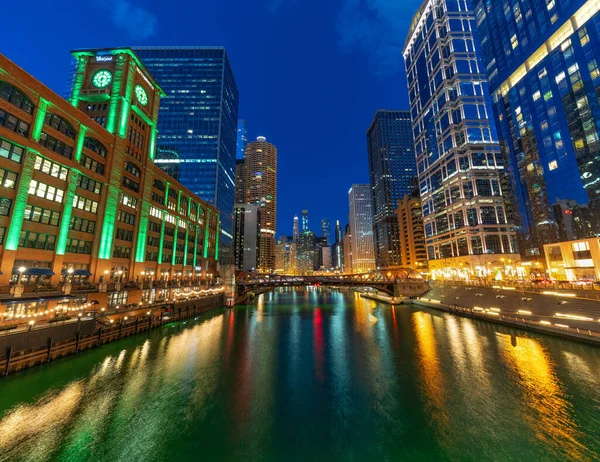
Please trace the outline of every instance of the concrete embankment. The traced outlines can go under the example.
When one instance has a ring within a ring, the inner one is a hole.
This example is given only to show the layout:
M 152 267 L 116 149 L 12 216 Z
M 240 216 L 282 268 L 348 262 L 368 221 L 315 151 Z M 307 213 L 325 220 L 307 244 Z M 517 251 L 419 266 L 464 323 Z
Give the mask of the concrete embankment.
M 134 317 L 114 318 L 112 324 L 110 316 L 101 320 L 90 318 L 78 322 L 46 327 L 25 332 L 21 332 L 12 334 L 8 333 L 0 336 L 0 376 L 38 365 L 47 363 L 55 359 L 76 354 L 82 351 L 103 345 L 132 335 L 159 327 L 169 323 L 180 321 L 217 308 L 224 307 L 223 294 L 213 296 L 175 302 L 164 306 L 144 309 L 152 312 L 148 316 L 145 311 Z

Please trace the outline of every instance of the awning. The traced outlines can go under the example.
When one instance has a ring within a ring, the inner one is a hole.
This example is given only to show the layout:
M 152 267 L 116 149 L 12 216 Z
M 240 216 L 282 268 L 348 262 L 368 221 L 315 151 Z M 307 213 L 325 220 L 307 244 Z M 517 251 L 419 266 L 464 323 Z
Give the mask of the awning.
M 0 304 L 7 305 L 37 301 L 42 302 L 52 300 L 71 300 L 79 298 L 73 295 L 53 295 L 47 296 L 42 297 L 36 296 L 27 297 L 15 298 L 4 300 L 0 300 Z
M 74 276 L 92 276 L 92 274 L 89 270 L 83 269 L 75 269 L 72 274 Z M 66 275 L 68 274 L 68 270 L 67 269 L 63 269 L 61 272 L 61 274 Z
M 24 275 L 39 276 L 52 276 L 55 274 L 51 269 L 47 268 L 27 268 L 23 273 Z M 14 268 L 16 269 L 13 269 L 13 274 L 19 274 L 18 268 Z

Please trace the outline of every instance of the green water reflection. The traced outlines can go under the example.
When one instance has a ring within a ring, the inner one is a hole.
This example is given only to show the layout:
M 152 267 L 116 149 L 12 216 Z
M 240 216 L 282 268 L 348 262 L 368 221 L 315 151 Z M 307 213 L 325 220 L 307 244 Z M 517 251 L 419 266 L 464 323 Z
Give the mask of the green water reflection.
M 600 350 L 594 348 L 410 307 L 392 308 L 359 298 L 354 293 L 309 289 L 300 291 L 285 290 L 259 297 L 255 304 L 217 312 L 188 323 L 166 326 L 162 329 L 0 380 L 0 460 L 114 461 L 119 460 L 356 460 L 598 460 L 600 456 Z

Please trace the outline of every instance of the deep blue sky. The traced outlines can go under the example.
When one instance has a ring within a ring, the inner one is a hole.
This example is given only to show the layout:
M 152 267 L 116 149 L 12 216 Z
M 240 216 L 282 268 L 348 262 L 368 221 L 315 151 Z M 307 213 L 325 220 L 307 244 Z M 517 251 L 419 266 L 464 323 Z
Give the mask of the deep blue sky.
M 0 51 L 62 96 L 66 87 L 70 49 L 135 45 L 223 45 L 227 49 L 240 93 L 240 117 L 248 120 L 250 140 L 262 134 L 279 148 L 279 167 L 278 234 L 291 234 L 293 216 L 304 208 L 309 210 L 311 228 L 320 233 L 320 218 L 327 216 L 346 225 L 348 210 L 348 190 L 353 183 L 368 182 L 366 134 L 376 108 L 401 109 L 408 106 L 401 50 L 412 17 L 421 0 L 120 0 L 32 0 L 21 6 L 30 12 L 19 21 L 4 21 Z

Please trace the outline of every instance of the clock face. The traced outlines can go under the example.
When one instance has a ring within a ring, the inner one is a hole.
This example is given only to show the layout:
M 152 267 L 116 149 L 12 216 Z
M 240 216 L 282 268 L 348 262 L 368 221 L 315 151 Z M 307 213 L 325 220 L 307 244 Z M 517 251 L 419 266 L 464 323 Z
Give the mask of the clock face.
M 112 74 L 107 70 L 100 70 L 94 74 L 92 80 L 92 84 L 97 88 L 105 88 L 111 83 L 112 79 Z
M 136 85 L 135 90 L 135 94 L 138 101 L 142 106 L 146 106 L 148 103 L 148 96 L 145 90 L 142 86 L 138 85 Z

